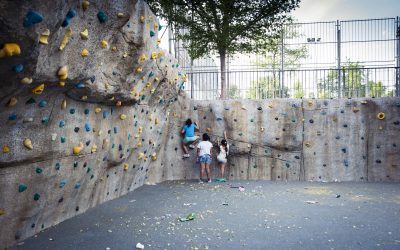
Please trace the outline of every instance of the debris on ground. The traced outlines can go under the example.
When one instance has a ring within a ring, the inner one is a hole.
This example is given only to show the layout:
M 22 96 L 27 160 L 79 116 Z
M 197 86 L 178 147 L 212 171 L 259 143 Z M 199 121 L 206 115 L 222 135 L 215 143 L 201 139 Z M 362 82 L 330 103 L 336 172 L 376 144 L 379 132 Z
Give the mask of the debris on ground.
M 316 204 L 319 202 L 317 201 L 305 201 L 305 203 L 310 204 Z
M 193 220 L 195 219 L 195 213 L 190 213 L 184 218 L 179 218 L 179 221 L 182 222 Z
M 136 249 L 144 249 L 144 245 L 140 243 L 137 243 L 136 245 Z
M 341 196 L 342 195 L 338 194 L 337 193 L 336 198 L 340 198 Z

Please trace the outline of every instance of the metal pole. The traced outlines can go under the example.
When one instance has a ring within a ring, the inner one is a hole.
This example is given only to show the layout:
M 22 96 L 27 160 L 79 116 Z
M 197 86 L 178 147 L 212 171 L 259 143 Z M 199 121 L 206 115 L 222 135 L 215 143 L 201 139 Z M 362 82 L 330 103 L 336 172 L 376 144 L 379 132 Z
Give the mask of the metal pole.
M 281 41 L 281 65 L 280 69 L 281 73 L 281 85 L 280 92 L 281 90 L 280 96 L 282 99 L 284 92 L 284 27 L 282 24 Z
M 396 22 L 396 33 L 397 49 L 396 58 L 397 56 L 396 65 L 396 96 L 400 96 L 400 68 L 399 70 L 400 64 L 400 17 L 398 16 L 397 15 Z
M 338 98 L 342 97 L 341 96 L 341 37 L 340 22 L 341 21 L 337 20 L 336 29 L 337 27 L 337 67 L 338 91 Z
M 191 79 L 191 99 L 193 99 L 194 93 L 194 89 L 193 76 Z M 193 74 L 193 61 L 191 58 L 190 69 L 190 73 Z

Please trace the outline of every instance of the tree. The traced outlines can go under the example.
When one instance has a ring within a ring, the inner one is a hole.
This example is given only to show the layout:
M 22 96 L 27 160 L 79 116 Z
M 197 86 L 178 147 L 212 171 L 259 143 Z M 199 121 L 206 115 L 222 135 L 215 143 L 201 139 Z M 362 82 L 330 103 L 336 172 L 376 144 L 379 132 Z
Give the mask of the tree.
M 279 89 L 278 85 L 279 85 L 278 79 L 273 76 L 263 76 L 265 77 L 261 77 L 254 81 L 251 81 L 250 89 L 247 93 L 247 98 L 252 99 L 263 99 L 279 97 L 280 95 Z M 289 91 L 287 87 L 284 87 L 283 90 L 282 96 L 287 97 L 289 96 Z
M 240 97 L 240 95 L 239 90 L 237 86 L 238 85 L 234 85 L 230 86 L 230 87 L 228 91 L 228 98 L 235 99 L 241 98 Z
M 184 29 L 188 29 L 190 32 L 185 32 L 178 37 L 188 44 L 188 51 L 192 59 L 198 58 L 215 53 L 219 54 L 221 67 L 221 98 L 226 98 L 226 84 L 225 80 L 226 62 L 227 55 L 242 52 L 247 52 L 254 51 L 253 43 L 261 37 L 271 36 L 275 35 L 281 25 L 289 19 L 289 13 L 299 5 L 300 0 L 253 0 L 251 1 L 238 0 L 147 0 L 154 13 L 166 19 L 170 25 L 173 24 L 176 30 Z

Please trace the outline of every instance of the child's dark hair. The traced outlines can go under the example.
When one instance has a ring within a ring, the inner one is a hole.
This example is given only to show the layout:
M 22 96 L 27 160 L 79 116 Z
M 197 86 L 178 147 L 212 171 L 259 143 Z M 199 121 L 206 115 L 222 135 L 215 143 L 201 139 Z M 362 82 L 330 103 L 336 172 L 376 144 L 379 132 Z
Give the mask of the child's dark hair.
M 209 135 L 206 133 L 204 133 L 202 137 L 203 139 L 203 141 L 209 141 L 210 139 Z
M 192 123 L 191 119 L 187 119 L 185 123 L 187 126 L 190 126 Z
M 221 144 L 224 148 L 226 152 L 227 150 L 227 140 L 223 139 L 221 140 Z

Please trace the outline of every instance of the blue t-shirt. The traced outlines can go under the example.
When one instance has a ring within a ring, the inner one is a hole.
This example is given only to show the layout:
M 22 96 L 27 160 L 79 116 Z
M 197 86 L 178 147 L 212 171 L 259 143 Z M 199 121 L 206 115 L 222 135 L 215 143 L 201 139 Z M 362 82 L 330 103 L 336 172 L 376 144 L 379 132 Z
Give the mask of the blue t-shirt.
M 185 133 L 185 137 L 193 137 L 195 134 L 195 129 L 198 127 L 193 123 L 189 126 L 185 125 L 183 128 L 183 129 Z

